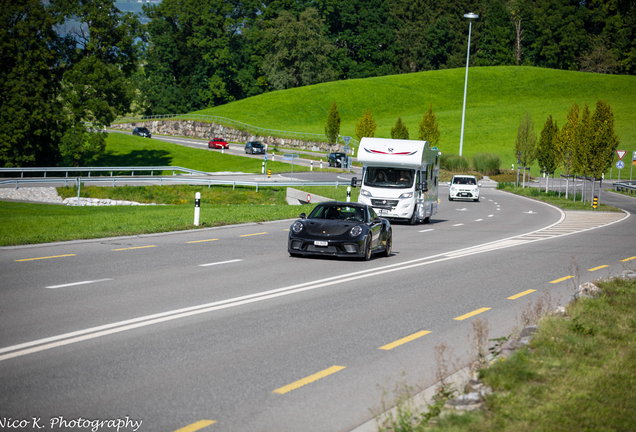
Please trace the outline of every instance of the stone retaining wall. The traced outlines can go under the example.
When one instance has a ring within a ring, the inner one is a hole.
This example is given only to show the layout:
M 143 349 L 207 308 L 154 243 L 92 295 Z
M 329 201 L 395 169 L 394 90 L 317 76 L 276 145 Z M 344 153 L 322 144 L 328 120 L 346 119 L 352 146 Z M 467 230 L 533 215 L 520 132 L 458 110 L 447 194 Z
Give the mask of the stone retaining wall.
M 109 127 L 113 129 L 131 131 L 136 127 L 144 126 L 148 128 L 152 134 L 156 134 L 172 136 L 189 137 L 209 140 L 214 137 L 220 137 L 229 142 L 240 143 L 244 143 L 250 141 L 260 141 L 268 144 L 270 148 L 276 146 L 305 150 L 328 152 L 343 152 L 343 144 L 336 144 L 332 146 L 324 142 L 308 141 L 297 139 L 255 135 L 249 132 L 234 129 L 215 123 L 211 123 L 189 120 L 156 120 L 150 121 L 114 124 Z

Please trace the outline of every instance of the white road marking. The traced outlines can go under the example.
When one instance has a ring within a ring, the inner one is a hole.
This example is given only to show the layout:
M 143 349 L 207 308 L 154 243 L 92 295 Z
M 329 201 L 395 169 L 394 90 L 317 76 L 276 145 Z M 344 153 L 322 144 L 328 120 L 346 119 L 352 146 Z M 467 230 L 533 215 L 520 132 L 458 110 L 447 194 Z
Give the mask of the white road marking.
M 433 229 L 427 229 L 423 230 L 418 231 L 420 232 L 427 232 L 435 230 Z
M 465 224 L 462 223 L 457 224 L 451 225 L 454 226 L 461 226 Z
M 356 280 L 433 264 L 458 258 L 545 240 L 546 238 L 530 239 L 532 234 L 548 230 L 555 227 L 565 220 L 566 214 L 561 210 L 556 208 L 561 214 L 561 218 L 553 224 L 541 229 L 527 233 L 475 246 L 380 267 L 372 271 L 367 269 L 359 271 L 252 294 L 228 299 L 140 317 L 32 341 L 6 347 L 0 349 L 0 361 L 100 337 L 125 331 L 219 310 L 262 301 L 334 285 L 346 283 Z M 554 238 L 607 226 L 618 222 L 630 216 L 627 212 L 623 218 L 593 226 L 586 229 L 576 230 L 563 234 L 555 234 L 547 238 Z
M 468 211 L 468 209 L 467 208 L 464 208 L 460 209 L 455 209 L 458 211 Z
M 236 260 L 231 260 L 227 261 L 219 262 L 204 264 L 198 265 L 201 266 L 210 266 L 224 264 L 230 263 L 244 261 L 241 259 L 234 259 Z
M 474 221 L 480 222 L 478 221 L 483 221 L 483 219 L 478 219 Z
M 493 217 L 495 215 L 490 215 L 487 217 Z
M 537 212 L 533 212 L 531 209 L 530 211 L 524 212 L 522 213 L 529 214 L 538 214 Z
M 84 281 L 65 284 L 50 286 L 45 287 L 45 288 L 50 289 L 54 289 L 67 287 L 81 285 L 85 284 L 89 284 L 113 280 L 111 279 L 108 278 L 104 279 L 89 281 Z

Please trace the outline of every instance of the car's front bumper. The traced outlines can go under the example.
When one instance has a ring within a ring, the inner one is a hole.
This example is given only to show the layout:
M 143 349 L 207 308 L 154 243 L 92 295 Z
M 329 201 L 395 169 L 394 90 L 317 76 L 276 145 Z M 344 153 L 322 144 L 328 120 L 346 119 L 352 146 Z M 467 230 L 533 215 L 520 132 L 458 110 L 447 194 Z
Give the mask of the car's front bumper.
M 458 189 L 454 191 L 451 189 L 449 192 L 449 197 L 453 199 L 475 199 L 479 198 L 479 190 L 477 189 Z
M 354 239 L 348 240 L 332 240 L 305 238 L 290 236 L 288 240 L 288 251 L 290 254 L 305 255 L 317 255 L 343 257 L 364 257 L 364 239 L 358 240 Z M 328 246 L 316 246 L 315 241 L 326 241 Z

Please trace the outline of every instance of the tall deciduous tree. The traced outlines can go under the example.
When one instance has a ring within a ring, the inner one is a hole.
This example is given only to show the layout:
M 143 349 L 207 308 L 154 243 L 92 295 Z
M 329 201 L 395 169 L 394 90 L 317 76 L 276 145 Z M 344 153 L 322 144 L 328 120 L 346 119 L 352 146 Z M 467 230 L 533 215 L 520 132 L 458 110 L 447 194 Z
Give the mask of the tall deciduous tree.
M 271 52 L 265 58 L 263 66 L 267 78 L 273 89 L 286 89 L 335 80 L 337 75 L 331 65 L 330 57 L 335 49 L 326 36 L 324 30 L 324 21 L 319 15 L 316 9 L 310 8 L 301 13 L 297 19 L 291 12 L 283 11 L 273 23 L 266 35 L 271 47 Z
M 409 138 L 409 133 L 407 128 L 400 117 L 398 117 L 398 118 L 395 125 L 391 130 L 391 138 L 396 139 L 403 139 L 408 140 Z
M 556 141 L 557 145 L 556 147 L 559 158 L 559 164 L 562 168 L 564 174 L 570 175 L 573 167 L 573 153 L 578 132 L 579 122 L 579 106 L 575 102 L 568 111 L 567 116 L 567 120 L 565 124 L 558 133 Z
M 431 147 L 437 147 L 439 143 L 440 137 L 440 133 L 437 120 L 435 115 L 432 109 L 432 104 L 430 104 L 428 111 L 424 115 L 422 121 L 419 126 L 419 134 L 418 136 L 419 140 L 423 140 L 427 141 Z
M 60 39 L 54 29 L 56 23 L 54 18 L 39 0 L 28 0 L 17 2 L 9 0 L 0 0 L 0 166 L 4 167 L 52 165 L 57 161 L 58 153 L 56 148 L 65 126 L 60 117 L 62 106 L 59 96 L 61 85 L 62 72 L 58 66 L 59 61 Z
M 591 160 L 590 174 L 596 178 L 601 178 L 602 174 L 610 167 L 612 162 L 614 153 L 618 147 L 620 141 L 619 137 L 615 135 L 614 124 L 614 115 L 610 105 L 607 101 L 599 100 L 596 104 L 595 110 L 591 120 L 590 143 L 591 147 L 590 152 L 590 162 Z
M 334 101 L 329 111 L 327 119 L 327 124 L 325 128 L 325 134 L 330 145 L 335 144 L 339 136 L 340 132 L 341 118 L 335 101 Z
M 374 137 L 377 126 L 370 109 L 367 109 L 364 114 L 360 120 L 360 122 L 355 122 L 355 133 L 359 141 L 364 137 Z
M 590 113 L 588 104 L 585 103 L 582 111 L 576 133 L 576 137 L 573 144 L 572 153 L 572 167 L 574 172 L 584 176 L 589 175 L 591 169 L 592 129 Z
M 550 172 L 554 172 L 558 166 L 557 161 L 557 156 L 555 146 L 555 138 L 558 132 L 558 127 L 555 120 L 554 122 L 551 114 L 547 119 L 541 132 L 540 135 L 536 153 L 538 163 L 540 168 Z
M 515 153 L 518 157 L 520 151 L 521 153 L 519 159 L 522 166 L 527 167 L 532 165 L 536 158 L 535 150 L 537 137 L 534 127 L 534 123 L 529 112 L 527 112 L 521 118 L 515 145 Z

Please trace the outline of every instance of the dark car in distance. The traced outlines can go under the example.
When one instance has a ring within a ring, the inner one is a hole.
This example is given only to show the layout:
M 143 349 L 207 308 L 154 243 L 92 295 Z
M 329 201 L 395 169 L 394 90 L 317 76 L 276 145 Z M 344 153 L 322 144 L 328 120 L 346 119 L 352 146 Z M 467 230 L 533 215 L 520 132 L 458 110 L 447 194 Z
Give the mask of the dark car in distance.
M 333 153 L 329 153 L 328 156 L 328 166 L 330 167 L 332 166 L 341 167 L 342 163 L 342 161 L 346 159 L 347 157 L 346 153 L 340 152 L 335 152 Z
M 251 141 L 246 143 L 245 149 L 245 153 L 254 154 L 265 154 L 265 148 L 264 144 L 259 141 Z
M 392 247 L 392 229 L 388 220 L 379 218 L 371 206 L 364 204 L 347 202 L 327 201 L 318 204 L 307 217 L 303 212 L 296 221 L 290 226 L 288 241 L 288 251 L 291 256 L 317 255 L 341 257 L 355 257 L 370 260 L 374 253 L 380 253 L 387 257 L 391 255 Z
M 210 148 L 219 149 L 229 149 L 229 145 L 226 141 L 221 138 L 213 138 L 213 139 L 209 141 L 208 147 Z
M 135 127 L 133 130 L 132 134 L 135 135 L 143 137 L 151 138 L 151 132 L 145 127 Z

